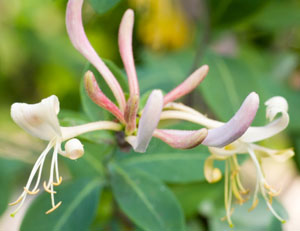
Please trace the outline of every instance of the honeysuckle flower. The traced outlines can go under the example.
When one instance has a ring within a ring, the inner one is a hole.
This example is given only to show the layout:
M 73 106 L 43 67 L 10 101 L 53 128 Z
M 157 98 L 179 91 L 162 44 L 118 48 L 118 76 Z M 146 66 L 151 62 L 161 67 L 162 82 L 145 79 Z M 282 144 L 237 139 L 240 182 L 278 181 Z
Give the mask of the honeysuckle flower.
M 294 155 L 293 149 L 278 150 L 267 148 L 255 143 L 264 140 L 273 136 L 284 130 L 288 125 L 289 121 L 288 108 L 288 104 L 284 97 L 276 96 L 265 102 L 266 107 L 266 118 L 271 122 L 265 126 L 259 127 L 250 127 L 240 138 L 221 148 L 215 147 L 208 147 L 212 155 L 208 157 L 205 163 L 204 170 L 205 176 L 208 182 L 212 183 L 221 179 L 222 175 L 221 171 L 217 168 L 212 167 L 214 160 L 226 160 L 225 177 L 225 199 L 226 217 L 229 224 L 233 225 L 230 216 L 232 211 L 231 204 L 233 194 L 240 204 L 245 201 L 243 194 L 249 193 L 242 185 L 239 175 L 239 166 L 236 155 L 248 153 L 256 168 L 256 175 L 257 179 L 253 197 L 253 202 L 252 206 L 249 210 L 254 209 L 258 202 L 258 192 L 260 192 L 265 200 L 268 207 L 275 217 L 282 222 L 285 220 L 272 208 L 272 197 L 278 194 L 268 183 L 263 173 L 261 165 L 261 159 L 268 157 L 272 158 L 277 161 L 281 162 L 285 161 Z M 161 119 L 180 119 L 188 121 L 213 129 L 221 128 L 225 123 L 210 119 L 199 112 L 182 104 L 175 103 L 171 103 L 166 106 L 169 110 L 162 112 Z M 242 116 L 246 116 L 247 112 L 246 113 Z M 205 139 L 202 143 L 205 144 Z
M 105 96 L 98 85 L 96 80 L 92 72 L 88 71 L 85 76 L 85 85 L 90 98 L 98 105 L 111 112 L 125 128 L 126 141 L 131 144 L 135 151 L 144 153 L 153 135 L 154 136 L 161 139 L 173 147 L 182 148 L 190 148 L 199 144 L 203 141 L 207 146 L 221 147 L 230 143 L 242 135 L 250 125 L 256 113 L 258 102 L 258 97 L 254 93 L 247 98 L 246 102 L 232 120 L 220 128 L 213 128 L 207 131 L 205 127 L 198 131 L 194 131 L 162 130 L 156 129 L 165 105 L 176 100 L 196 88 L 206 76 L 209 69 L 207 65 L 202 66 L 193 73 L 182 83 L 163 97 L 161 90 L 155 90 L 151 93 L 144 109 L 139 108 L 139 88 L 132 50 L 132 35 L 134 20 L 134 13 L 130 9 L 125 12 L 120 25 L 118 41 L 122 60 L 127 74 L 129 86 L 129 99 L 124 104 L 124 93 L 117 82 L 116 79 L 98 55 L 89 42 L 84 30 L 82 22 L 82 10 L 83 0 L 69 0 L 67 8 L 66 19 L 67 30 L 71 41 L 75 48 L 91 63 L 96 67 L 110 87 L 119 105 L 119 108 Z M 137 116 L 140 116 L 139 122 L 137 126 Z M 224 135 L 225 130 L 230 132 Z M 189 133 L 193 138 L 189 139 Z M 117 92 L 113 87 L 117 87 Z
M 80 158 L 84 154 L 83 146 L 79 140 L 74 137 L 86 132 L 98 130 L 113 130 L 117 131 L 121 129 L 120 125 L 114 122 L 106 121 L 95 122 L 72 127 L 60 127 L 57 115 L 59 112 L 59 99 L 53 95 L 36 104 L 14 103 L 11 107 L 11 117 L 20 127 L 30 134 L 41 139 L 49 142 L 47 146 L 35 163 L 22 193 L 16 201 L 10 204 L 11 205 L 19 204 L 16 210 L 10 215 L 14 216 L 19 210 L 23 204 L 28 194 L 33 195 L 38 194 L 42 171 L 45 160 L 51 149 L 53 149 L 50 171 L 50 175 L 48 181 L 44 181 L 43 186 L 46 192 L 48 192 L 51 196 L 51 200 L 52 208 L 47 211 L 46 214 L 50 213 L 60 206 L 62 202 L 55 203 L 54 194 L 55 194 L 54 187 L 60 185 L 62 181 L 62 177 L 59 175 L 58 162 L 58 154 L 73 160 Z M 61 144 L 66 141 L 64 150 L 61 149 Z M 33 183 L 35 178 L 36 178 L 35 183 Z
M 99 121 L 72 127 L 60 127 L 57 116 L 59 109 L 59 102 L 56 96 L 51 96 L 36 104 L 16 103 L 12 105 L 11 114 L 14 121 L 28 133 L 41 139 L 50 142 L 35 163 L 23 192 L 13 205 L 21 203 L 12 216 L 20 209 L 28 194 L 38 194 L 42 170 L 47 154 L 53 149 L 49 180 L 43 184 L 45 191 L 51 194 L 52 208 L 45 213 L 50 213 L 60 206 L 61 202 L 56 204 L 54 198 L 54 186 L 58 186 L 62 182 L 62 178 L 59 174 L 58 167 L 58 153 L 73 160 L 81 157 L 84 153 L 83 146 L 79 140 L 74 138 L 84 133 L 99 130 L 109 130 L 125 133 L 125 139 L 133 148 L 137 152 L 145 152 L 153 136 L 162 140 L 174 148 L 185 149 L 192 148 L 202 143 L 210 147 L 224 147 L 242 136 L 248 128 L 255 116 L 258 106 L 259 100 L 256 93 L 251 93 L 245 100 L 242 106 L 228 123 L 192 131 L 187 131 L 168 129 L 157 129 L 159 121 L 163 119 L 173 119 L 180 110 L 171 112 L 168 105 L 196 88 L 206 76 L 209 68 L 205 65 L 196 70 L 182 83 L 164 96 L 160 90 L 153 90 L 149 96 L 144 108 L 139 108 L 139 100 L 140 96 L 132 49 L 132 34 L 134 19 L 133 10 L 127 10 L 122 19 L 119 32 L 119 44 L 121 56 L 127 74 L 129 85 L 129 97 L 126 102 L 125 94 L 113 74 L 98 55 L 89 42 L 83 28 L 81 14 L 83 0 L 69 0 L 66 15 L 66 26 L 71 41 L 74 46 L 101 74 L 113 93 L 118 105 L 111 101 L 101 90 L 92 72 L 87 70 L 84 79 L 86 90 L 93 102 L 111 113 L 116 118 L 117 122 L 107 121 Z M 66 142 L 65 151 L 61 149 L 62 142 Z M 35 186 L 31 186 L 36 175 Z M 192 108 L 188 114 L 194 115 Z M 167 112 L 168 116 L 162 117 Z

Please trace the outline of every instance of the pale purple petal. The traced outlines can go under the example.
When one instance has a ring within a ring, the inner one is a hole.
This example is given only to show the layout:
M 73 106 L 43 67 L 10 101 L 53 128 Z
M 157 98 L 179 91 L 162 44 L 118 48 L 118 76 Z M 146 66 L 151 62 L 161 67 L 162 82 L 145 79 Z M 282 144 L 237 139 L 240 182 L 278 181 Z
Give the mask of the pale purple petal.
M 109 86 L 113 93 L 120 107 L 121 111 L 124 111 L 126 103 L 124 94 L 122 89 L 120 85 L 114 76 L 105 64 L 97 54 L 89 42 L 84 30 L 82 22 L 82 10 L 83 0 L 69 0 L 67 7 L 66 16 L 66 22 L 67 30 L 70 39 L 75 48 L 91 63 L 92 63 L 101 74 Z
M 144 109 L 140 120 L 139 123 L 135 148 L 134 146 L 135 151 L 140 152 L 145 152 L 148 145 L 152 137 L 153 133 L 159 122 L 163 106 L 163 95 L 161 91 L 159 90 L 153 90 L 148 99 Z
M 120 26 L 119 31 L 119 41 L 118 39 L 119 44 L 120 54 L 127 74 L 129 83 L 130 94 L 131 96 L 135 95 L 139 96 L 139 88 L 137 76 L 134 61 L 132 46 L 132 36 L 134 20 L 134 14 L 133 10 L 129 9 L 128 9 L 123 16 Z
M 240 137 L 245 133 L 255 117 L 259 104 L 259 97 L 255 92 L 251 92 L 247 97 L 240 108 L 232 118 L 226 123 L 220 127 L 208 130 L 208 134 L 202 143 L 207 146 L 219 147 L 223 147 L 231 143 Z
M 158 138 L 160 139 L 171 146 L 171 147 L 179 149 L 190 149 L 195 147 L 202 143 L 202 142 L 205 138 L 207 135 L 207 129 L 203 128 L 202 129 L 189 131 L 183 130 L 162 129 L 156 129 L 154 132 L 153 136 Z
M 167 94 L 164 98 L 164 105 L 165 105 L 170 102 L 172 102 L 185 95 L 189 93 L 197 87 L 203 80 L 206 76 L 208 72 L 209 68 L 208 65 L 204 65 L 202 66 L 191 74 L 188 78 L 174 89 Z

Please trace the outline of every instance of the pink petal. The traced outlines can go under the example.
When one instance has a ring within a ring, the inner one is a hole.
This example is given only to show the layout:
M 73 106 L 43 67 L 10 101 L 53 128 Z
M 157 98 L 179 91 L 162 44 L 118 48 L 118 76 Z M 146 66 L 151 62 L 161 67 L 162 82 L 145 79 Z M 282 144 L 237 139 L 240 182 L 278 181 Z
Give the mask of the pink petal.
M 179 149 L 190 149 L 195 147 L 202 143 L 202 142 L 205 138 L 207 135 L 207 129 L 203 128 L 204 129 L 189 131 L 180 130 L 162 129 L 156 129 L 154 132 L 153 136 L 158 138 L 160 139 L 171 146 L 171 147 Z
M 127 74 L 129 83 L 130 93 L 131 96 L 135 95 L 139 96 L 139 88 L 136 71 L 135 67 L 133 54 L 132 47 L 132 36 L 134 20 L 134 14 L 133 10 L 129 9 L 128 9 L 123 16 L 120 26 L 119 31 L 119 47 L 122 60 Z
M 145 152 L 148 145 L 152 137 L 153 133 L 159 122 L 163 106 L 163 95 L 161 91 L 159 90 L 153 90 L 148 99 L 144 109 L 140 120 L 139 123 L 137 135 L 136 144 L 134 148 L 136 152 Z
M 185 95 L 189 93 L 197 87 L 203 80 L 206 76 L 208 72 L 209 68 L 208 65 L 204 65 L 198 69 L 191 74 L 188 78 L 174 89 L 167 94 L 164 98 L 164 105 L 165 105 L 170 102 L 172 102 Z
M 66 25 L 68 34 L 71 41 L 73 45 L 90 63 L 92 63 L 101 74 L 112 91 L 122 111 L 124 111 L 126 103 L 124 94 L 122 89 L 120 85 L 114 76 L 105 64 L 97 54 L 91 45 L 85 33 L 83 28 L 81 11 L 82 11 L 83 0 L 69 0 L 67 7 L 66 16 Z
M 124 117 L 122 113 L 118 107 L 106 97 L 99 87 L 94 75 L 91 71 L 87 71 L 84 77 L 85 87 L 88 94 L 92 101 L 101 107 L 107 110 L 113 114 L 121 123 L 125 123 Z
M 254 91 L 247 96 L 239 110 L 236 113 L 227 123 L 217 128 L 212 129 L 208 130 L 208 134 L 202 143 L 207 146 L 219 147 L 223 147 L 231 143 L 243 135 L 251 124 L 256 114 L 259 104 L 259 97 Z

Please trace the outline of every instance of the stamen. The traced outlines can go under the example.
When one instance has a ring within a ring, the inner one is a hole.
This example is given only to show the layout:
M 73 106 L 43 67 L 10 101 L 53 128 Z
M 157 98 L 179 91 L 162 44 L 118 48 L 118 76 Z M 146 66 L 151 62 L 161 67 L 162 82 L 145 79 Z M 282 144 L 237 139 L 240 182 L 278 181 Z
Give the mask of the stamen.
M 47 181 L 44 181 L 43 186 L 46 192 L 47 192 L 51 194 L 56 194 L 56 191 L 51 190 L 47 187 L 46 182 Z
M 62 177 L 60 175 L 58 182 L 53 182 L 52 184 L 55 186 L 59 186 L 62 182 Z
M 252 205 L 248 210 L 248 212 L 250 212 L 255 209 L 258 204 L 259 201 L 257 197 L 253 202 Z
M 30 191 L 30 190 L 25 187 L 24 186 L 24 191 L 29 194 L 32 195 L 38 194 L 37 193 L 41 190 L 39 189 Z
M 50 214 L 51 213 L 59 207 L 62 203 L 62 201 L 61 201 L 53 207 L 44 213 L 46 214 Z
M 8 204 L 11 206 L 15 205 L 19 203 L 20 203 L 24 196 L 23 194 L 15 201 Z

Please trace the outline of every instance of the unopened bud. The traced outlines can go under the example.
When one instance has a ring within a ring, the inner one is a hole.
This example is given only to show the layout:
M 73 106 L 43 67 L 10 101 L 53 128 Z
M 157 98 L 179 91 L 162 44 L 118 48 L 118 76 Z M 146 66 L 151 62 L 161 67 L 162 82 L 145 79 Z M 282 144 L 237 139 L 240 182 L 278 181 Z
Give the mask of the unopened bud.
M 66 142 L 65 147 L 65 152 L 66 152 L 65 156 L 73 160 L 80 158 L 84 153 L 84 149 L 82 144 L 79 140 L 74 138 Z

